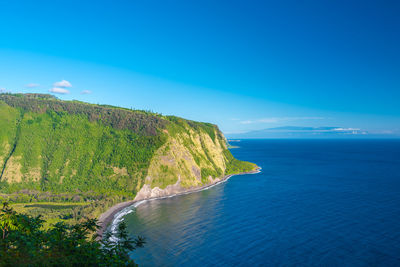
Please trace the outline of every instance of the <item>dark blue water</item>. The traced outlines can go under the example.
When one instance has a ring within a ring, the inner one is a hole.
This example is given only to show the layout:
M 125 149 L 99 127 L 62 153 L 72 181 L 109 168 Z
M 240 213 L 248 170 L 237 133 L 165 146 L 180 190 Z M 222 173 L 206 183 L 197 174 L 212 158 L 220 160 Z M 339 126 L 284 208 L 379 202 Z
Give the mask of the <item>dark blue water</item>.
M 135 212 L 128 214 L 125 218 L 132 236 L 141 235 L 147 238 L 147 246 L 132 253 L 132 257 L 142 266 L 352 266 L 400 266 L 400 141 L 379 140 L 248 140 L 240 143 L 240 148 L 231 150 L 237 158 L 254 162 L 263 168 L 262 174 L 231 177 L 229 181 L 205 191 L 167 199 L 148 202 L 137 207 Z

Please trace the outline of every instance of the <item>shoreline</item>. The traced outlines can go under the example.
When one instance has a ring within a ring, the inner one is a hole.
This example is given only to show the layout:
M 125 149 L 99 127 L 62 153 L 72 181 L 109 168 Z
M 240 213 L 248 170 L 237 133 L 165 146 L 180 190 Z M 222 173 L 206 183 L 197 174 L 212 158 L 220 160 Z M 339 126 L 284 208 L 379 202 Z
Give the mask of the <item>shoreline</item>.
M 244 172 L 236 174 L 233 174 L 225 176 L 220 180 L 214 183 L 194 188 L 189 188 L 179 193 L 161 197 L 157 197 L 139 200 L 133 200 L 119 203 L 111 207 L 105 212 L 100 215 L 98 219 L 98 224 L 100 227 L 97 232 L 97 233 L 101 239 L 104 233 L 107 229 L 110 224 L 115 220 L 115 216 L 120 212 L 126 208 L 136 204 L 140 202 L 142 203 L 146 201 L 156 200 L 178 196 L 197 192 L 201 191 L 206 190 L 221 183 L 225 182 L 233 176 L 239 175 L 254 174 L 261 172 L 261 167 L 257 167 L 255 170 L 248 172 Z

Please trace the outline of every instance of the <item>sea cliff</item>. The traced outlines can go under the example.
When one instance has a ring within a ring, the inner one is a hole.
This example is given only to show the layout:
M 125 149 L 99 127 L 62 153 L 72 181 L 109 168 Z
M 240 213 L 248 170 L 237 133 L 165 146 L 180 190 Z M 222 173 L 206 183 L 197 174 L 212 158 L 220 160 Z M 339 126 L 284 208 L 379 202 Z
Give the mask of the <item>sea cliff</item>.
M 258 167 L 254 164 L 235 159 L 228 149 L 226 139 L 217 126 L 213 124 L 193 121 L 173 116 L 168 116 L 148 111 L 135 110 L 105 105 L 97 105 L 76 101 L 62 101 L 50 95 L 36 94 L 0 94 L 0 198 L 13 199 L 18 202 L 32 202 L 44 200 L 52 202 L 79 202 L 83 212 L 75 212 L 74 217 L 78 220 L 81 213 L 97 216 L 102 211 L 116 203 L 128 200 L 140 200 L 177 194 L 214 184 L 232 174 L 253 171 Z M 97 206 L 103 199 L 106 203 Z

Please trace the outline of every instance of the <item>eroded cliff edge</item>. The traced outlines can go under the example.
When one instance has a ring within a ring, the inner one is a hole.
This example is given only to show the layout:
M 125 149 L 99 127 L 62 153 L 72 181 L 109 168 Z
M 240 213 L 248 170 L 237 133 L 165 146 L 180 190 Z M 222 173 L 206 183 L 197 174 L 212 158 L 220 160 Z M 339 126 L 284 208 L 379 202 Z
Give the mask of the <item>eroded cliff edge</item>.
M 199 127 L 189 127 L 189 125 L 181 124 L 180 130 L 168 135 L 168 139 L 164 145 L 157 150 L 150 164 L 147 175 L 141 188 L 136 195 L 135 200 L 140 200 L 173 195 L 189 191 L 219 182 L 227 176 L 238 173 L 255 171 L 257 166 L 251 163 L 236 160 L 231 154 L 227 147 L 226 139 L 216 126 L 213 126 L 213 132 L 207 132 Z

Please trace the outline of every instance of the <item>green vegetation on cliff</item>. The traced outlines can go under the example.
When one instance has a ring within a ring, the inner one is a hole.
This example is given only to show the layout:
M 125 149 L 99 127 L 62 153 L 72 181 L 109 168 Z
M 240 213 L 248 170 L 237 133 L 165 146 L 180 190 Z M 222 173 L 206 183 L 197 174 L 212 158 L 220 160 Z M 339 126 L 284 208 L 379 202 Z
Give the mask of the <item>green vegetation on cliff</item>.
M 38 202 L 39 201 L 88 203 L 80 207 L 81 213 L 98 215 L 98 210 L 102 210 L 113 203 L 133 198 L 145 184 L 163 189 L 170 185 L 178 183 L 183 189 L 209 184 L 215 179 L 231 174 L 254 170 L 256 166 L 251 163 L 240 161 L 234 158 L 228 149 L 225 138 L 216 125 L 191 121 L 172 116 L 166 116 L 150 112 L 122 108 L 105 105 L 96 105 L 75 101 L 62 101 L 50 95 L 36 94 L 0 94 L 0 199 L 11 200 L 22 203 Z
M 51 98 L 40 98 L 22 95 L 0 95 L 0 126 L 0 165 L 2 169 L 1 179 L 2 191 L 14 191 L 28 188 L 42 191 L 61 192 L 73 192 L 77 189 L 84 191 L 92 190 L 99 192 L 134 193 L 137 181 L 143 178 L 153 154 L 165 141 L 165 137 L 157 132 L 166 124 L 166 120 L 150 113 L 90 105 L 73 101 L 71 102 L 61 101 Z

